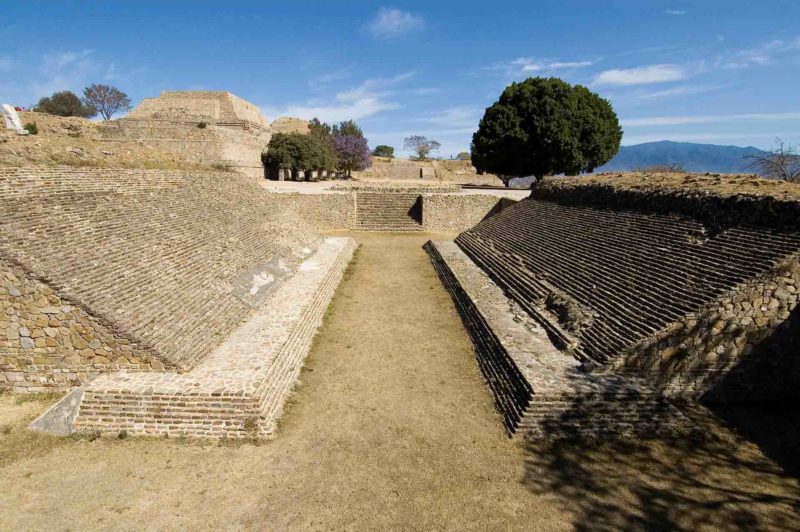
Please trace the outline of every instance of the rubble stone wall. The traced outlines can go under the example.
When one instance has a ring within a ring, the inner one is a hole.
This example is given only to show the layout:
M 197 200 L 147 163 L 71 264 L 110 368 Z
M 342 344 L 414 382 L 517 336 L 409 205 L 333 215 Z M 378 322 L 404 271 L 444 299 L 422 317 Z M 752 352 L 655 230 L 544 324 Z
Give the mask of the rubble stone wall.
M 474 226 L 483 220 L 500 212 L 516 202 L 510 199 L 487 195 L 458 195 L 436 194 L 423 194 L 422 208 L 423 224 L 426 231 L 447 233 L 452 232 L 462 232 Z
M 100 373 L 122 369 L 133 371 L 165 370 L 173 367 L 168 361 L 160 360 L 148 350 L 140 347 L 130 338 L 114 330 L 73 303 L 62 298 L 48 285 L 31 277 L 19 266 L 0 258 L 0 387 L 7 387 L 19 392 L 33 392 L 65 389 L 85 382 Z

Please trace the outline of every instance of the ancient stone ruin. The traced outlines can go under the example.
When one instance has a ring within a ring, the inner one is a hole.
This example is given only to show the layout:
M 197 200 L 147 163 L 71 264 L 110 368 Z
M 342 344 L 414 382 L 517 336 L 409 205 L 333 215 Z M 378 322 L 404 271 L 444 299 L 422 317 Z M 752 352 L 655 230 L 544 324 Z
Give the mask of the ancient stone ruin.
M 134 434 L 180 434 L 217 437 L 269 434 L 310 346 L 311 339 L 355 246 L 350 238 L 322 238 L 291 208 L 279 208 L 257 184 L 237 174 L 31 167 L 0 169 L 0 266 L 2 274 L 0 329 L 0 373 L 3 383 L 19 391 L 80 388 L 67 400 L 75 405 L 60 420 L 42 419 L 41 427 L 68 433 L 74 429 L 128 432 Z
M 543 435 L 652 432 L 686 426 L 687 420 L 673 404 L 687 400 L 748 402 L 796 397 L 800 384 L 800 368 L 797 305 L 800 288 L 800 203 L 797 198 L 698 190 L 614 186 L 614 179 L 588 181 L 576 180 L 550 181 L 535 187 L 530 197 L 460 234 L 454 241 L 430 241 L 425 247 L 457 305 L 475 343 L 481 366 L 510 431 Z
M 156 98 L 146 98 L 124 118 L 103 123 L 99 135 L 99 140 L 110 143 L 136 143 L 153 149 L 178 155 L 186 163 L 234 170 L 252 177 L 264 177 L 261 155 L 268 143 L 273 132 L 308 132 L 307 122 L 289 118 L 278 118 L 274 123 L 274 131 L 257 106 L 228 92 L 200 91 L 166 91 Z

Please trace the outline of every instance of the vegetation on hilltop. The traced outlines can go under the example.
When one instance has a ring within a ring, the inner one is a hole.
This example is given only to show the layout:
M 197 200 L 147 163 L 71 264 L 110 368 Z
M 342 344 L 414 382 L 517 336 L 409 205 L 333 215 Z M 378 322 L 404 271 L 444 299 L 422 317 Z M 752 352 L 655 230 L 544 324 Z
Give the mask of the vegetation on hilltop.
M 478 171 L 496 173 L 507 185 L 512 178 L 534 175 L 537 179 L 549 174 L 577 175 L 582 172 L 590 172 L 612 158 L 619 149 L 622 133 L 616 114 L 608 101 L 580 85 L 573 86 L 557 78 L 530 78 L 520 83 L 513 83 L 504 90 L 497 102 L 487 109 L 472 140 L 472 161 Z
M 437 150 L 442 146 L 439 142 L 421 135 L 413 135 L 404 139 L 404 148 L 414 151 L 418 160 L 426 160 L 431 152 Z
M 375 147 L 372 153 L 373 156 L 379 157 L 394 158 L 394 147 L 386 145 L 379 145 Z

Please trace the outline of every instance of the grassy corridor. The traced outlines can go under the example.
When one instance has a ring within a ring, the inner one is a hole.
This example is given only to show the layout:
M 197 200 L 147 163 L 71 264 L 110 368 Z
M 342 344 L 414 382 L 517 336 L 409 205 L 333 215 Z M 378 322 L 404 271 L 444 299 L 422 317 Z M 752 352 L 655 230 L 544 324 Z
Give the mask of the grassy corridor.
M 354 233 L 362 245 L 335 298 L 274 440 L 253 444 L 140 439 L 51 438 L 24 430 L 25 422 L 46 406 L 46 402 L 0 395 L 0 530 L 109 528 L 120 529 L 223 528 L 404 529 L 573 529 L 710 528 L 795 528 L 800 520 L 798 482 L 752 446 L 711 425 L 709 442 L 647 442 L 520 444 L 506 437 L 461 321 L 421 248 L 427 236 Z

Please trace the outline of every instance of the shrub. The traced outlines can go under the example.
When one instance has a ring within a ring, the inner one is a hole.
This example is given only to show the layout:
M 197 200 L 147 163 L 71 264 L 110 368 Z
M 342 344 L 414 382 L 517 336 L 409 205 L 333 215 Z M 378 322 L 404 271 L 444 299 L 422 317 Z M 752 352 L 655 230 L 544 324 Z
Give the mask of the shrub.
M 84 104 L 77 95 L 68 90 L 55 93 L 49 97 L 45 97 L 41 98 L 35 107 L 34 111 L 65 117 L 74 116 L 88 118 L 95 116 L 98 112 L 96 108 Z
M 459 160 L 466 161 L 472 160 L 471 159 L 471 155 L 467 152 L 459 152 L 456 158 Z
M 205 129 L 207 126 L 208 125 L 207 122 L 203 121 L 202 121 L 198 123 L 197 126 L 200 129 Z
M 513 83 L 504 90 L 497 102 L 487 109 L 472 140 L 472 161 L 479 173 L 488 172 L 498 175 L 507 185 L 512 178 L 532 175 L 539 178 L 549 174 L 562 174 L 572 175 L 592 171 L 612 158 L 618 151 L 623 132 L 610 102 L 579 85 L 573 86 L 557 78 L 530 78 L 520 83 Z
M 38 133 L 38 128 L 36 123 L 34 122 L 29 122 L 31 123 L 27 123 L 22 127 L 31 135 L 37 135 Z

